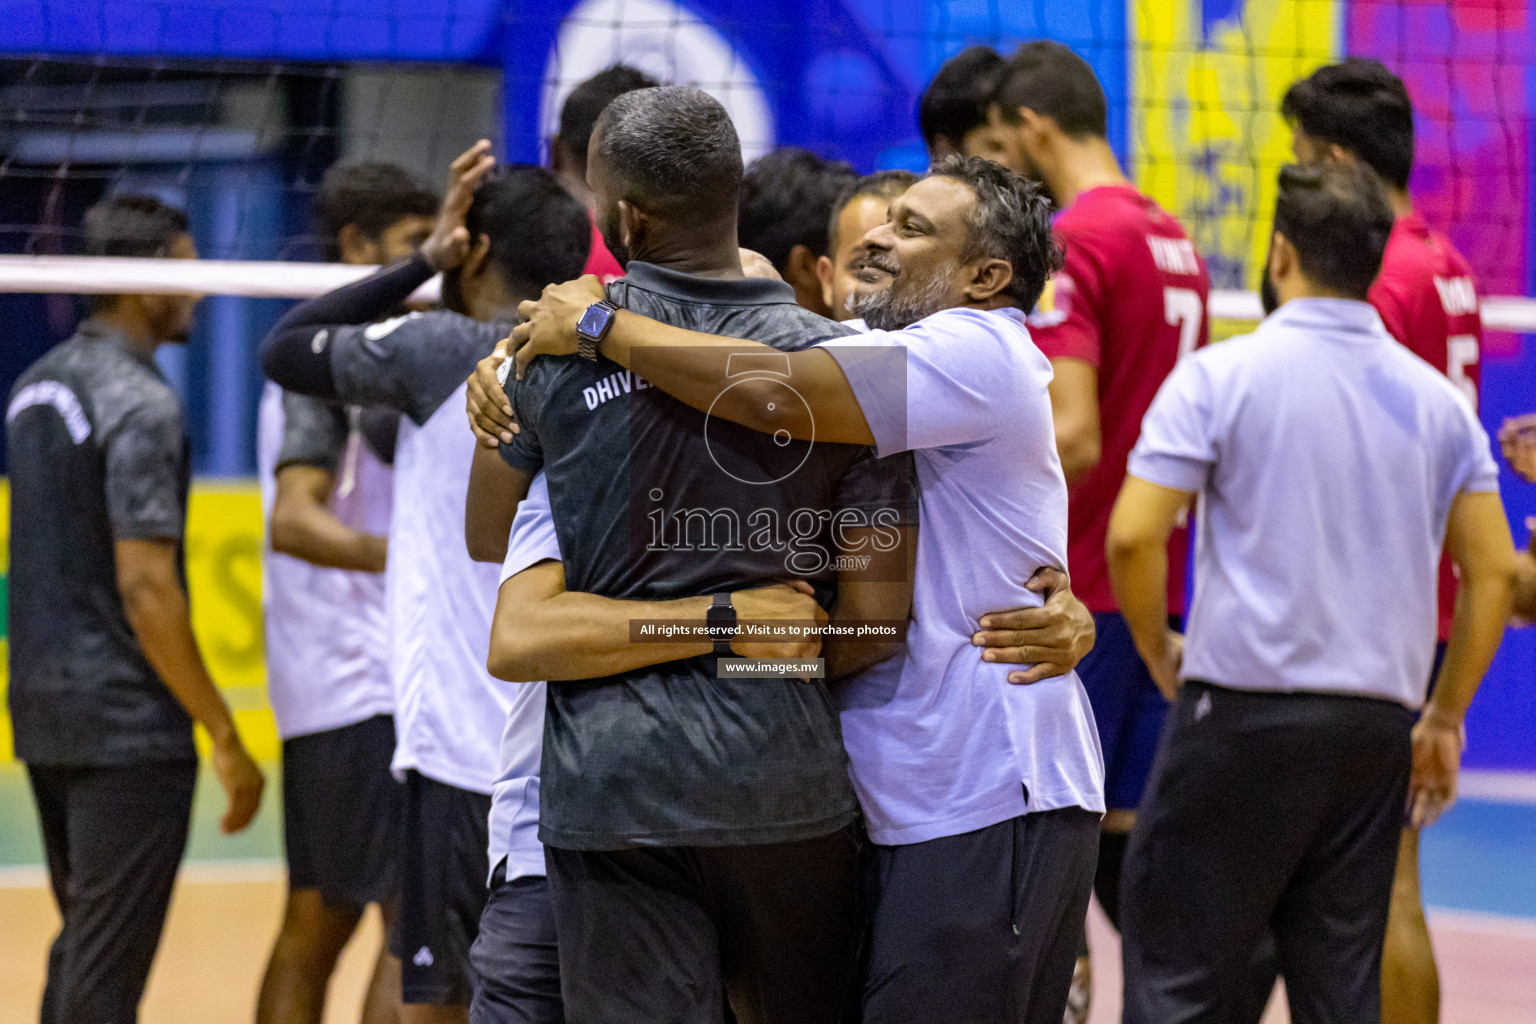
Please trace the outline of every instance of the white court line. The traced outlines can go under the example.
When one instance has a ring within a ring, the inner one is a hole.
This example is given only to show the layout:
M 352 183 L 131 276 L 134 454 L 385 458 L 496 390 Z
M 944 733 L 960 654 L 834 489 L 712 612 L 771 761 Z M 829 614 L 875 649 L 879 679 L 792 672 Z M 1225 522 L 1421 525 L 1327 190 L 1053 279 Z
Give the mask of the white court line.
M 1427 909 L 1427 917 L 1433 929 L 1536 941 L 1536 918 L 1437 908 Z
M 1458 779 L 1458 793 L 1461 798 L 1491 802 L 1527 805 L 1536 805 L 1536 773 L 1512 771 L 1463 771 Z

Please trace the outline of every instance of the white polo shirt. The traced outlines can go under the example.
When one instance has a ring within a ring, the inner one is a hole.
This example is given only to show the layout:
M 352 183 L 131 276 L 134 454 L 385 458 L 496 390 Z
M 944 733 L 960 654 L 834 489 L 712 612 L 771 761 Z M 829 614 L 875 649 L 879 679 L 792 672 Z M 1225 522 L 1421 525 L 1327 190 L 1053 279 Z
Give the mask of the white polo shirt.
M 822 343 L 845 372 L 883 456 L 913 450 L 920 490 L 920 518 L 912 616 L 904 653 L 835 688 L 851 770 L 873 842 L 886 845 L 914 843 L 980 829 L 1031 812 L 1072 807 L 1103 813 L 1103 767 L 1098 735 L 1086 693 L 1074 672 L 1032 685 L 1013 685 L 1006 680 L 1014 666 L 984 662 L 970 639 L 984 613 L 1042 604 L 1023 584 L 1041 566 L 1067 569 L 1067 490 L 1056 450 L 1049 398 L 1050 363 L 1031 342 L 1021 311 L 950 309 L 898 332 L 877 331 Z
M 394 702 L 388 667 L 384 574 L 353 572 L 319 566 L 272 550 L 269 543 L 263 548 L 263 595 L 268 695 L 281 739 L 341 728 L 392 711 Z M 393 488 L 391 469 L 378 460 L 354 432 L 337 474 L 348 486 L 337 486 L 330 505 L 341 523 L 380 536 L 388 532 Z M 267 383 L 258 410 L 257 457 L 265 520 L 269 521 L 275 494 L 275 473 L 285 431 L 282 389 Z
M 489 820 L 489 863 L 492 873 L 504 858 L 506 862 L 505 880 L 546 874 L 543 847 L 538 837 L 539 813 L 539 777 L 546 696 L 545 682 L 517 684 L 503 683 L 512 693 L 512 706 L 505 723 L 500 746 L 499 773 L 492 790 L 492 804 Z M 523 570 L 544 561 L 558 561 L 561 557 L 544 473 L 537 473 L 515 517 L 501 574 L 502 583 Z
M 1370 304 L 1346 300 L 1301 299 L 1288 302 L 1250 334 L 1200 351 L 1181 361 L 1150 407 L 1128 466 L 1130 474 L 1147 482 L 1200 495 L 1195 594 L 1187 624 L 1182 676 L 1244 690 L 1340 693 L 1381 697 L 1415 709 L 1424 702 L 1433 655 L 1438 567 L 1451 501 L 1462 492 L 1497 492 L 1498 476 L 1487 436 L 1470 405 L 1445 377 L 1390 337 Z

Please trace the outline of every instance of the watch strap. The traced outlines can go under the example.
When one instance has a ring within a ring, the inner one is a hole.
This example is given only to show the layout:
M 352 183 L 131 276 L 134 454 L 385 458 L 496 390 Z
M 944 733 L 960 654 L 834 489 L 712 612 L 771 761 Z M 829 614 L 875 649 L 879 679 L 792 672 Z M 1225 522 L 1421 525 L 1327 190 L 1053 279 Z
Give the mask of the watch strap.
M 615 304 L 604 299 L 590 305 L 584 313 L 577 326 L 577 353 L 581 358 L 595 362 L 598 358 L 599 345 L 610 329 L 618 308 Z
M 718 593 L 713 596 L 712 602 L 707 614 L 707 622 L 713 642 L 714 652 L 717 656 L 727 656 L 731 654 L 731 644 L 737 627 L 736 612 L 729 593 Z

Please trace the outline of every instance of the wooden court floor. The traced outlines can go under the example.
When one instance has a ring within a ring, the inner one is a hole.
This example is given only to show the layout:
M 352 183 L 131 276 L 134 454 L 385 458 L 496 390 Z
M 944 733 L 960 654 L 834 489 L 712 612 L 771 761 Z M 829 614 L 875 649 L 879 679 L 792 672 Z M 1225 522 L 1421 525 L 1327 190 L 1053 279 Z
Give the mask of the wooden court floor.
M 244 1024 L 252 1019 L 257 986 L 280 915 L 283 889 L 276 867 L 235 865 L 196 866 L 186 871 L 178 887 L 141 1015 L 142 1024 Z M 1444 913 L 1434 917 L 1435 940 L 1442 968 L 1444 995 L 1443 1024 L 1532 1024 L 1536 1019 L 1536 922 Z M 0 887 L 0 1024 L 34 1024 L 43 983 L 45 951 L 58 923 L 50 895 L 39 885 Z M 354 1024 L 380 934 L 376 914 L 371 914 L 345 953 L 334 981 L 325 1024 Z M 1119 1011 L 1118 941 L 1095 909 L 1090 935 L 1096 957 L 1094 1024 L 1116 1024 Z M 1277 999 L 1263 1024 L 1287 1024 L 1283 1006 Z
M 178 885 L 140 1015 L 141 1024 L 248 1024 L 253 1019 L 258 984 L 282 914 L 283 884 L 276 868 L 258 872 L 236 868 L 194 873 L 192 881 L 184 877 Z M 0 888 L 0 1024 L 35 1024 L 43 986 L 46 953 L 59 921 L 50 895 L 44 887 Z M 356 1024 L 381 932 L 376 910 L 371 911 L 345 951 L 331 985 L 325 1024 Z M 253 874 L 266 874 L 265 880 L 242 880 Z

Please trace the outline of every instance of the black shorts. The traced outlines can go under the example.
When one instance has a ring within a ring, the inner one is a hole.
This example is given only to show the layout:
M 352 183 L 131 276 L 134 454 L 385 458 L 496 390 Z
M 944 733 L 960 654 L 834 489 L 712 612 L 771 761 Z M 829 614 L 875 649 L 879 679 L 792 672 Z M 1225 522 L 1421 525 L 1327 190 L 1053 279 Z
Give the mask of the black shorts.
M 652 847 L 605 851 L 582 851 L 545 847 L 558 934 L 562 993 L 567 1019 L 585 1024 L 721 1024 L 727 996 L 738 1018 L 764 1024 L 842 1024 L 853 1007 L 859 932 L 859 826 L 851 825 L 828 836 L 785 843 L 724 847 Z
M 284 740 L 282 748 L 284 835 L 290 890 L 316 889 L 327 904 L 356 907 L 393 901 L 397 884 L 398 838 L 403 789 L 389 774 L 395 741 L 394 718 L 383 714 L 352 725 Z
M 554 914 L 546 877 L 525 875 L 507 882 L 504 861 L 496 869 L 477 937 L 471 949 L 471 959 L 478 978 L 470 1010 L 470 1024 L 563 1024 L 565 1019 L 561 997 L 559 963 Z
M 1099 814 L 1075 807 L 1023 815 L 976 831 L 913 844 L 874 847 L 868 873 L 871 909 L 863 998 L 864 1024 L 929 1024 L 942 1021 L 996 1024 L 1060 1024 L 1063 1018 L 1095 872 L 1100 828 Z
M 476 981 L 469 954 L 487 898 L 489 795 L 464 790 L 412 772 L 407 772 L 400 854 L 401 874 L 398 909 L 390 938 L 390 950 L 402 963 L 402 1001 L 407 1004 L 470 1005 Z

